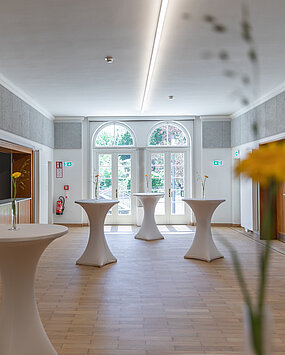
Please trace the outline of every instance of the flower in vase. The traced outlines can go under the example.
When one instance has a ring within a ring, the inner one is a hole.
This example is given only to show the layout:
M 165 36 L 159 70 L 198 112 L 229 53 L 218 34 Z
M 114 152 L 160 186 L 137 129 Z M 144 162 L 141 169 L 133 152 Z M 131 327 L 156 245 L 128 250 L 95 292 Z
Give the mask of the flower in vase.
M 145 174 L 146 183 L 147 193 L 149 189 L 148 175 L 149 174 Z
M 11 174 L 13 186 L 14 188 L 14 192 L 13 196 L 15 200 L 16 197 L 17 191 L 17 179 L 22 175 L 21 172 L 15 172 Z
M 22 175 L 21 172 L 15 172 L 11 175 L 12 177 L 12 178 L 16 179 L 20 177 Z
M 203 179 L 202 177 L 201 179 L 202 189 L 202 195 L 204 199 L 205 197 L 205 192 L 206 180 L 209 178 L 208 175 L 204 175 Z
M 275 142 L 277 143 L 272 143 L 261 146 L 257 150 L 253 150 L 245 159 L 240 161 L 236 166 L 235 170 L 238 175 L 243 174 L 251 178 L 255 181 L 259 182 L 263 186 L 268 186 L 270 182 L 274 181 L 277 183 L 282 183 L 285 179 L 285 142 L 279 142 L 281 143 Z
M 11 174 L 12 182 L 14 190 L 13 192 L 12 209 L 12 228 L 10 229 L 15 230 L 16 228 L 16 204 L 17 186 L 17 179 L 23 174 L 20 172 L 15 172 Z
M 237 277 L 246 305 L 251 332 L 250 336 L 251 344 L 251 350 L 250 354 L 261 355 L 267 354 L 266 350 L 265 339 L 267 338 L 265 322 L 265 297 L 268 275 L 267 277 L 270 249 L 270 240 L 272 236 L 273 227 L 275 222 L 273 218 L 271 206 L 275 203 L 278 189 L 281 183 L 285 181 L 285 143 L 274 143 L 261 146 L 257 150 L 253 150 L 246 158 L 238 163 L 235 169 L 237 176 L 242 174 L 256 182 L 262 187 L 266 188 L 268 192 L 268 201 L 263 213 L 262 235 L 265 237 L 266 241 L 263 251 L 260 255 L 258 287 L 256 294 L 256 299 L 253 299 L 248 289 L 242 268 L 238 253 L 226 239 L 224 243 L 229 249 L 232 257 Z M 250 20 L 249 5 L 242 1 L 240 28 L 241 38 L 246 45 L 246 54 L 250 65 L 250 72 L 245 76 L 242 70 L 229 70 L 225 68 L 223 75 L 234 80 L 238 76 L 242 77 L 243 85 L 242 89 L 237 88 L 236 93 L 237 97 L 243 105 L 247 105 L 252 101 L 257 99 L 256 95 L 259 91 L 259 58 Z M 207 14 L 204 17 L 204 21 L 210 25 L 211 30 L 220 34 L 228 32 L 228 26 L 216 21 L 215 15 Z M 258 140 L 259 127 L 258 114 L 251 127 L 255 140 Z M 226 63 L 231 53 L 225 50 L 219 54 L 219 59 Z M 252 93 L 250 95 L 247 87 L 250 83 Z M 210 52 L 210 58 L 215 56 Z
M 94 184 L 95 182 L 95 198 L 98 199 L 98 189 L 99 185 L 98 187 L 99 183 L 99 174 L 97 174 L 96 176 L 95 174 L 95 179 Z
M 274 222 L 271 206 L 275 201 L 280 184 L 285 181 L 285 144 L 284 142 L 261 145 L 257 150 L 253 150 L 245 159 L 240 161 L 235 168 L 236 175 L 244 175 L 259 183 L 263 187 L 268 188 L 268 204 L 263 216 L 264 223 L 262 226 L 262 234 L 266 240 L 265 246 L 260 256 L 259 280 L 257 290 L 256 301 L 254 302 L 251 296 L 246 283 L 237 251 L 226 241 L 224 242 L 228 247 L 232 256 L 238 281 L 246 304 L 251 332 L 251 345 L 255 355 L 265 355 L 265 346 L 264 342 L 265 336 L 265 297 L 267 284 L 270 249 L 270 239 L 272 239 L 272 226 Z

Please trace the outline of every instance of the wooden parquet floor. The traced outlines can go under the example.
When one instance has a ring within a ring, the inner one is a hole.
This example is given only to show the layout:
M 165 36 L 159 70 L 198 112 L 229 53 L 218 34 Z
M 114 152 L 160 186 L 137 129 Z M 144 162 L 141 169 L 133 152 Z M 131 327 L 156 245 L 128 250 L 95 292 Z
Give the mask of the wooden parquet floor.
M 228 228 L 212 228 L 217 246 L 226 257 L 209 263 L 195 260 L 187 260 L 183 258 L 193 239 L 193 230 L 185 226 L 161 227 L 166 239 L 152 242 L 133 239 L 134 227 L 123 226 L 118 228 L 107 226 L 107 239 L 111 250 L 118 259 L 118 263 L 99 268 L 75 265 L 75 261 L 85 249 L 89 228 L 71 228 L 68 234 L 52 243 L 43 254 L 39 264 L 36 276 L 36 296 L 42 321 L 51 341 L 60 355 L 68 354 L 119 355 L 184 355 L 203 354 L 228 355 L 243 354 L 243 316 L 242 312 L 243 300 L 234 274 L 229 252 L 221 242 L 224 238 L 230 240 L 239 253 L 250 289 L 253 295 L 258 277 L 257 270 L 257 257 L 263 246 L 234 229 Z M 282 252 L 274 249 L 271 254 L 270 280 L 267 299 L 272 308 L 274 320 L 274 355 L 285 354 L 285 256 Z

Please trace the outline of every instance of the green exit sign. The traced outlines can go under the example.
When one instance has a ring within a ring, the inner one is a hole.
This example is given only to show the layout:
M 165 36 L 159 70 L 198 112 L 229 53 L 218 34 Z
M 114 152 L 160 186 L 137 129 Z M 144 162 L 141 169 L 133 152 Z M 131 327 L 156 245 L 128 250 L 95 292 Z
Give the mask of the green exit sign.
M 72 166 L 72 162 L 64 162 L 64 167 L 68 167 Z
M 214 166 L 222 166 L 223 165 L 223 161 L 221 160 L 214 160 Z

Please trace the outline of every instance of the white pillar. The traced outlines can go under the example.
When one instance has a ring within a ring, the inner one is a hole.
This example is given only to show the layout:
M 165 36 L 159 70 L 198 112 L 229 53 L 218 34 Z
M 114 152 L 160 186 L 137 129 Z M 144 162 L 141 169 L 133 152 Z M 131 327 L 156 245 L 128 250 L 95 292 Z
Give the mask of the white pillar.
M 137 191 L 135 192 L 145 192 L 145 175 L 147 170 L 146 167 L 146 152 L 145 148 L 137 148 L 137 167 L 138 165 L 137 174 Z M 135 199 L 137 200 L 137 225 L 141 227 L 143 216 L 143 207 L 141 202 L 139 199 Z
M 193 146 L 193 197 L 196 198 L 201 198 L 202 194 L 202 189 L 201 182 L 198 177 L 202 177 L 203 173 L 203 166 L 202 168 L 203 159 L 202 161 L 203 156 L 202 151 L 203 147 L 202 134 L 202 121 L 200 117 L 196 115 L 194 122 Z
M 82 127 L 82 169 L 82 198 L 84 199 L 91 198 L 92 195 L 90 179 L 93 174 L 92 169 L 93 164 L 91 161 L 92 156 L 91 151 L 91 146 L 90 127 L 90 123 L 87 117 L 83 118 Z M 87 215 L 81 209 L 81 223 L 87 223 L 88 221 Z
M 136 192 L 145 192 L 145 176 L 146 172 L 145 153 L 145 148 L 139 148 L 137 149 L 138 153 L 138 177 L 137 175 L 138 181 L 137 179 L 138 183 L 137 182 L 138 191 Z

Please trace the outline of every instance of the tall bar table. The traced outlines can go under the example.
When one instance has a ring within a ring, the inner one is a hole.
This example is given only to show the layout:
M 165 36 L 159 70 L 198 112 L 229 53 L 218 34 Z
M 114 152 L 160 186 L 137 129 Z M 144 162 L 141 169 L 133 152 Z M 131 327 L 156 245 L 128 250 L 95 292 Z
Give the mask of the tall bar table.
M 157 204 L 160 198 L 165 195 L 161 193 L 134 193 L 133 195 L 139 198 L 143 205 L 144 209 L 144 215 L 142 224 L 138 232 L 135 236 L 136 239 L 140 239 L 148 241 L 164 239 L 158 228 L 156 224 L 154 215 L 155 211 L 156 204 Z
M 184 257 L 185 258 L 189 258 L 198 259 L 210 262 L 211 261 L 218 258 L 223 258 L 223 255 L 219 251 L 216 246 L 213 240 L 211 230 L 211 219 L 214 212 L 219 205 L 226 200 L 194 199 L 186 198 L 182 200 L 190 206 L 193 211 L 195 215 L 197 224 L 196 226 L 196 230 L 193 242 L 190 248 Z
M 23 224 L 18 226 L 18 230 L 9 230 L 9 225 L 0 225 L 0 270 L 2 282 L 2 302 L 0 312 L 0 354 L 7 355 L 56 355 L 57 353 L 53 347 L 44 329 L 40 319 L 34 293 L 34 280 L 37 265 L 41 255 L 48 245 L 55 239 L 67 233 L 69 229 L 63 226 L 43 224 Z
M 79 204 L 86 212 L 88 216 L 90 225 L 90 230 L 88 243 L 85 250 L 82 255 L 77 261 L 76 264 L 87 265 L 101 267 L 107 264 L 113 263 L 117 261 L 117 260 L 111 252 L 109 248 L 105 237 L 104 230 L 104 223 L 106 216 L 108 212 L 113 206 L 119 202 L 118 200 L 90 199 L 88 200 L 78 200 L 74 202 Z

